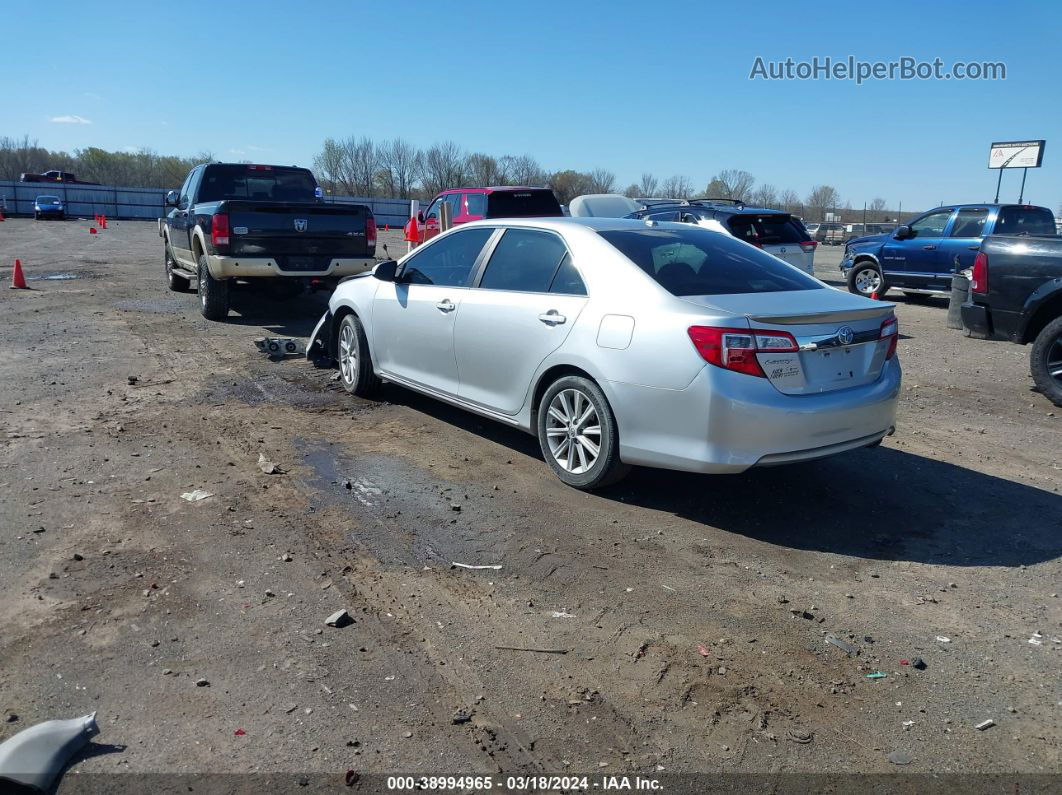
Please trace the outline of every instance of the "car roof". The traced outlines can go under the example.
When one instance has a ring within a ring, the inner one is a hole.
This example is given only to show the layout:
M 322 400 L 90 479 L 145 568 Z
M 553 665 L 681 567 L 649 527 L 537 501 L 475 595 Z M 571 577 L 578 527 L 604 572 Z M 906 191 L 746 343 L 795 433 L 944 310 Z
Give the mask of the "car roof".
M 560 232 L 574 228 L 584 228 L 594 231 L 607 231 L 642 230 L 649 228 L 645 220 L 641 219 L 590 217 L 552 216 L 548 217 L 521 217 L 484 219 L 460 225 L 462 229 L 473 227 L 516 226 L 550 229 Z M 687 229 L 691 227 L 686 224 L 652 222 L 667 228 Z
M 60 198 L 56 195 L 50 194 L 41 194 L 36 197 L 36 199 L 39 199 L 46 198 L 51 199 L 58 199 Z
M 496 192 L 535 191 L 548 191 L 552 192 L 550 188 L 546 187 L 522 186 L 491 186 L 487 187 L 472 187 L 443 190 L 437 195 L 446 195 L 458 193 L 483 193 L 487 194 Z

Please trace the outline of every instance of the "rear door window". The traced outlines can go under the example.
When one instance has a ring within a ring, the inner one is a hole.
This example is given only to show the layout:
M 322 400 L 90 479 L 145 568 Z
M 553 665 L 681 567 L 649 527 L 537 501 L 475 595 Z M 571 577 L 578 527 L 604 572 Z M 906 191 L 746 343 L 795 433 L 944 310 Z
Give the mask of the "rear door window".
M 1009 206 L 1000 209 L 993 233 L 1000 235 L 1045 235 L 1052 236 L 1056 234 L 1054 217 L 1048 208 L 1039 207 Z
M 760 245 L 795 244 L 809 239 L 799 225 L 791 216 L 782 214 L 770 214 L 766 215 L 732 215 L 727 221 L 727 225 L 735 237 L 748 243 Z
M 420 249 L 403 264 L 402 281 L 415 284 L 461 287 L 467 286 L 469 277 L 483 246 L 494 230 L 489 228 L 477 228 L 457 231 L 440 238 Z
M 527 191 L 495 191 L 489 194 L 487 198 L 488 218 L 543 216 L 562 216 L 561 208 L 551 190 L 529 190 Z
M 983 236 L 984 227 L 988 216 L 988 208 L 960 208 L 953 223 L 949 237 L 956 238 L 978 238 Z
M 827 289 L 824 285 L 769 254 L 742 244 L 737 240 L 699 227 L 691 226 L 674 229 L 616 230 L 599 231 L 600 235 L 671 294 L 681 296 L 737 294 Z
M 468 214 L 480 218 L 486 216 L 487 204 L 487 199 L 486 194 L 480 193 L 471 193 L 466 195 L 467 206 Z
M 480 288 L 485 289 L 544 293 L 549 291 L 561 260 L 567 253 L 564 243 L 557 235 L 542 231 L 512 228 L 506 230 L 491 256 L 479 284 Z

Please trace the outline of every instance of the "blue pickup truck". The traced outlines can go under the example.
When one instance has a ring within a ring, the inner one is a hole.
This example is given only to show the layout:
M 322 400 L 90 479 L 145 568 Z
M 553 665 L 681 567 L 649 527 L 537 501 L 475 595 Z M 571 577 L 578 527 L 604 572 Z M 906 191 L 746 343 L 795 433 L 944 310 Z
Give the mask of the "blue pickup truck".
M 1045 207 L 1007 204 L 964 204 L 937 207 L 894 229 L 889 233 L 856 238 L 847 242 L 840 268 L 850 291 L 862 295 L 883 294 L 889 289 L 900 289 L 911 299 L 950 294 L 952 273 L 971 267 L 982 240 L 989 235 L 1055 235 L 1055 221 L 1052 212 Z

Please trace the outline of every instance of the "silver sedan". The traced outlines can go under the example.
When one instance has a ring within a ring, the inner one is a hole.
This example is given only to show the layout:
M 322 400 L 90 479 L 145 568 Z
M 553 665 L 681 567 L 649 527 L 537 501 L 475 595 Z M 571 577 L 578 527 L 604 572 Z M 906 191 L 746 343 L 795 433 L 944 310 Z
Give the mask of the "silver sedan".
M 836 290 L 763 251 L 729 236 L 689 225 L 618 219 L 534 218 L 484 221 L 460 225 L 397 261 L 382 262 L 372 273 L 345 279 L 336 289 L 311 341 L 308 356 L 338 361 L 343 385 L 354 395 L 369 396 L 386 380 L 537 435 L 546 462 L 564 483 L 587 490 L 614 483 L 634 464 L 707 473 L 737 473 L 752 467 L 811 460 L 878 443 L 893 430 L 901 373 L 896 353 L 898 335 L 893 306 Z

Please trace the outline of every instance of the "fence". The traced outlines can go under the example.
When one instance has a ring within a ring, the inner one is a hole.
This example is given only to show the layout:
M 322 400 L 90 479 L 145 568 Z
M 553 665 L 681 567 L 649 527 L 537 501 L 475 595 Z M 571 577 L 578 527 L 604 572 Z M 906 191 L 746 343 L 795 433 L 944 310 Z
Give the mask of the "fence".
M 114 219 L 129 219 L 152 220 L 165 215 L 169 209 L 165 205 L 165 189 L 53 183 L 26 183 L 0 180 L 0 205 L 8 215 L 33 215 L 35 197 L 42 195 L 55 195 L 64 201 L 67 216 L 91 218 L 100 213 Z M 337 196 L 326 199 L 328 203 L 355 203 L 370 206 L 378 226 L 402 227 L 408 220 L 410 200 Z

